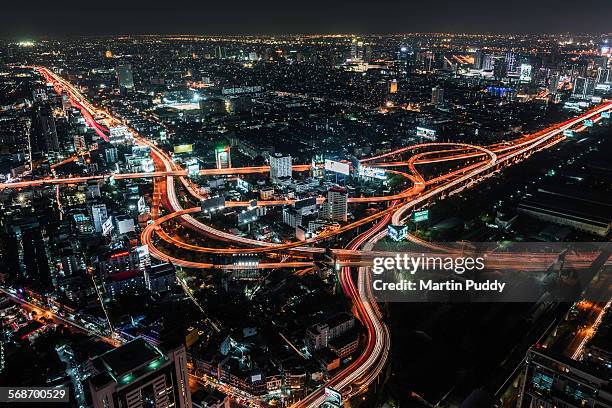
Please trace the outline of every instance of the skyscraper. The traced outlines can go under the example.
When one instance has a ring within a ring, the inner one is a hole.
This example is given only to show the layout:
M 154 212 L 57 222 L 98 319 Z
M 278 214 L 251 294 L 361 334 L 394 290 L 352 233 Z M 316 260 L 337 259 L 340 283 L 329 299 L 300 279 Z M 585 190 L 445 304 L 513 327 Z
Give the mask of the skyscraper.
M 165 352 L 149 344 L 140 337 L 128 343 L 90 360 L 93 375 L 88 379 L 94 408 L 140 408 L 144 407 L 157 408 L 191 408 L 191 395 L 189 390 L 185 347 L 183 346 Z
M 270 177 L 273 181 L 277 181 L 284 178 L 288 178 L 292 176 L 292 157 L 289 155 L 283 155 L 279 153 L 275 153 L 274 155 L 270 155 L 269 162 L 270 160 Z
M 52 151 L 59 151 L 59 144 L 55 121 L 50 105 L 46 104 L 40 104 L 35 109 L 34 125 L 32 129 L 33 133 L 32 144 L 32 151 L 39 153 L 48 153 Z
M 412 67 L 413 57 L 414 53 L 412 47 L 408 45 L 401 45 L 398 54 L 398 67 L 400 72 L 405 74 L 410 73 Z
M 606 407 L 612 405 L 612 393 L 610 389 L 610 381 L 603 371 L 598 371 L 593 367 L 565 357 L 555 355 L 543 348 L 533 348 L 528 351 L 525 361 L 525 371 L 518 408 L 547 407 Z
M 91 217 L 94 228 L 97 233 L 102 232 L 102 224 L 107 220 L 108 216 L 107 209 L 105 204 L 101 203 L 102 204 L 95 204 L 91 206 Z
M 572 91 L 573 96 L 579 98 L 583 99 L 587 99 L 593 96 L 595 87 L 595 81 L 590 78 L 581 77 L 577 77 L 573 84 L 573 93 Z
M 117 65 L 116 72 L 119 88 L 123 91 L 126 90 L 132 90 L 134 87 L 132 68 L 130 64 Z
M 444 90 L 441 86 L 436 86 L 432 88 L 432 90 L 431 103 L 436 106 L 442 105 L 444 102 Z
M 348 209 L 347 202 L 347 192 L 344 188 L 338 187 L 333 187 L 328 190 L 327 201 L 323 208 L 323 217 L 329 219 L 333 221 L 339 221 L 346 222 Z

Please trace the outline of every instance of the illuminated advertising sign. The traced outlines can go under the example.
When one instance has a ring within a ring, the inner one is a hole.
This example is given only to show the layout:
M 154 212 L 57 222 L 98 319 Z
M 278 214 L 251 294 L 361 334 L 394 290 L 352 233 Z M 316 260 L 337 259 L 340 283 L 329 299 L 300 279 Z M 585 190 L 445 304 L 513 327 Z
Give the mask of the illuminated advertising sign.
M 395 242 L 399 242 L 405 240 L 408 235 L 408 226 L 403 225 L 389 225 L 387 230 L 389 238 Z
M 350 168 L 349 164 L 326 159 L 325 162 L 325 170 L 328 171 L 343 174 L 345 175 L 349 175 L 350 169 Z
M 360 166 L 359 171 L 359 175 L 362 177 L 366 177 L 384 180 L 386 179 L 386 173 L 384 169 L 380 168 L 376 168 L 365 166 Z
M 188 169 L 188 175 L 192 177 L 194 176 L 198 176 L 199 174 L 200 168 L 198 163 L 194 163 L 196 164 L 190 164 L 187 169 Z
M 532 66 L 529 64 L 521 64 L 520 69 L 520 73 L 519 80 L 527 82 L 531 81 L 532 77 Z
M 604 118 L 609 119 L 610 117 L 610 113 L 608 110 L 607 112 L 603 112 L 601 113 L 601 117 Z
M 178 145 L 174 146 L 174 152 L 175 154 L 186 153 L 192 152 L 193 148 L 193 145 L 191 144 L 185 144 L 181 145 Z
M 593 120 L 589 119 L 585 119 L 587 120 L 584 120 L 584 126 L 591 127 L 592 127 L 594 123 L 593 124 Z
M 420 137 L 423 137 L 428 139 L 435 140 L 436 138 L 436 132 L 435 130 L 422 127 L 416 127 L 416 135 Z
M 102 224 L 102 235 L 107 236 L 110 234 L 114 227 L 112 219 L 112 217 L 108 217 L 106 221 Z
M 415 223 L 425 221 L 429 219 L 429 211 L 427 210 L 420 210 L 422 211 L 417 211 L 413 213 L 413 220 Z
M 572 137 L 574 136 L 574 132 L 570 129 L 567 129 L 563 131 L 563 135 L 567 137 Z
M 244 192 L 249 192 L 251 189 L 251 187 L 249 183 L 243 179 L 239 178 L 238 178 L 236 182 L 236 188 L 243 191 Z
M 337 407 L 341 407 L 342 405 L 342 396 L 340 392 L 332 388 L 326 386 L 325 391 L 325 402 L 329 403 Z

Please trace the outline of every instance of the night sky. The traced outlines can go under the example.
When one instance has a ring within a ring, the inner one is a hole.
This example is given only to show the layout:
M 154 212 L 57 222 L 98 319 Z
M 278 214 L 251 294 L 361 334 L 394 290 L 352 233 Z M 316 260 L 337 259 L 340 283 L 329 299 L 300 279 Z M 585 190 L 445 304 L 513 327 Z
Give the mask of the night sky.
M 121 0 L 79 1 L 53 0 L 4 0 L 0 7 L 0 36 L 21 38 L 43 36 L 123 34 L 256 34 L 309 33 L 394 33 L 417 32 L 498 32 L 526 33 L 549 32 L 612 32 L 612 2 L 608 0 L 557 0 L 553 1 L 523 0 L 456 0 L 450 1 L 420 0 L 354 1 L 334 0 L 308 0 L 304 1 L 286 0 L 175 0 L 161 1 Z

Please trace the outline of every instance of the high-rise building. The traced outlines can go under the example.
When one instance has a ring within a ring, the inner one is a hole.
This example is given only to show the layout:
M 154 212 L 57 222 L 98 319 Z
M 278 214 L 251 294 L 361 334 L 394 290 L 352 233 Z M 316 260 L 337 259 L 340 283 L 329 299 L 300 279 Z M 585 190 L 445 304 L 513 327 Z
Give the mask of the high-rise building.
M 224 169 L 231 168 L 231 150 L 229 146 L 221 147 L 215 150 L 216 158 L 216 169 Z
M 364 52 L 364 45 L 362 41 L 361 41 L 357 38 L 353 38 L 351 42 L 350 53 L 350 57 L 351 61 L 361 61 L 363 60 Z
M 436 86 L 432 88 L 432 90 L 431 103 L 436 106 L 442 105 L 444 102 L 444 90 L 441 86 Z
M 604 68 L 600 67 L 601 68 L 598 68 L 597 80 L 597 84 L 611 83 L 612 81 L 612 69 L 608 68 Z
M 34 125 L 32 129 L 33 133 L 32 148 L 32 152 L 41 152 L 48 153 L 52 151 L 59 151 L 59 144 L 55 121 L 50 105 L 46 104 L 38 105 L 35 109 L 35 118 Z
M 271 154 L 269 159 L 270 163 L 270 176 L 271 180 L 276 181 L 286 178 L 292 177 L 292 157 L 289 155 L 283 155 L 279 153 L 276 153 L 272 155 Z
M 125 143 L 131 141 L 132 135 L 127 126 L 116 126 L 114 127 L 110 127 L 109 132 L 109 139 L 110 143 L 117 144 Z
M 506 70 L 510 73 L 514 73 L 516 69 L 516 57 L 513 51 L 508 51 L 505 55 Z
M 75 150 L 76 151 L 80 153 L 80 152 L 84 152 L 87 148 L 87 147 L 84 135 L 76 134 L 73 137 L 73 142 Z
M 323 217 L 335 221 L 339 221 L 346 222 L 348 210 L 347 201 L 347 192 L 344 188 L 338 187 L 333 187 L 328 190 L 327 200 L 323 207 Z
M 398 54 L 398 67 L 400 72 L 404 74 L 410 73 L 412 66 L 414 53 L 412 47 L 408 45 L 401 45 Z
M 91 218 L 94 228 L 97 233 L 102 233 L 102 224 L 107 220 L 108 216 L 106 205 L 102 203 L 92 205 L 90 210 L 91 214 Z
M 119 88 L 122 90 L 132 90 L 134 87 L 132 68 L 130 64 L 117 65 L 116 72 Z
M 219 59 L 223 59 L 227 58 L 227 52 L 225 47 L 219 46 L 215 48 L 215 57 Z
M 389 92 L 390 94 L 394 94 L 397 93 L 398 89 L 398 83 L 396 79 L 394 79 L 389 82 Z
M 187 374 L 185 346 L 164 352 L 159 348 L 149 344 L 140 337 L 126 344 L 94 358 L 90 362 L 93 375 L 88 379 L 94 408 L 141 408 L 145 407 L 156 408 L 188 408 L 192 406 Z
M 484 53 L 481 51 L 479 50 L 474 53 L 474 61 L 473 68 L 476 69 L 481 69 L 483 64 Z
M 572 91 L 573 96 L 578 98 L 587 99 L 593 96 L 595 88 L 595 81 L 590 78 L 581 77 L 577 77 L 574 82 L 573 87 L 573 93 Z
M 565 357 L 555 355 L 543 348 L 531 348 L 527 354 L 523 381 L 518 408 L 559 407 L 607 407 L 612 406 L 612 383 L 604 371 L 598 371 L 593 367 Z

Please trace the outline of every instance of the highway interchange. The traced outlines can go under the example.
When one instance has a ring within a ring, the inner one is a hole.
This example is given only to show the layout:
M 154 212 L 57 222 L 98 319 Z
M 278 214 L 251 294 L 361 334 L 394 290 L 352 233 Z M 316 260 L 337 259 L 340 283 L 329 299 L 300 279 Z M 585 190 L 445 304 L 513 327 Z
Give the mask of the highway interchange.
M 371 292 L 366 258 L 373 256 L 374 245 L 387 234 L 386 224 L 400 225 L 405 223 L 411 212 L 436 200 L 462 191 L 509 166 L 516 164 L 536 152 L 553 146 L 565 138 L 564 130 L 581 131 L 585 129 L 584 120 L 590 119 L 596 122 L 602 119 L 601 113 L 611 111 L 612 101 L 604 103 L 570 120 L 509 142 L 485 147 L 459 143 L 431 143 L 408 146 L 360 161 L 365 165 L 382 167 L 402 176 L 412 184 L 409 188 L 397 194 L 379 197 L 349 197 L 349 205 L 360 203 L 387 203 L 386 209 L 306 240 L 279 244 L 239 237 L 206 224 L 192 216 L 200 212 L 200 207 L 183 208 L 178 198 L 176 179 L 197 203 L 205 197 L 187 176 L 187 171 L 174 162 L 168 153 L 130 127 L 135 143 L 149 146 L 156 168 L 156 172 L 103 175 L 35 180 L 23 180 L 0 184 L 0 189 L 15 189 L 48 185 L 76 184 L 98 179 L 152 178 L 154 185 L 154 200 L 151 212 L 153 220 L 141 233 L 142 245 L 148 245 L 151 256 L 163 261 L 169 261 L 178 266 L 201 269 L 216 268 L 235 269 L 244 266 L 192 261 L 167 254 L 158 245 L 162 240 L 164 247 L 175 247 L 185 251 L 209 254 L 278 254 L 289 255 L 285 261 L 256 263 L 255 268 L 301 268 L 312 267 L 314 254 L 327 252 L 326 245 L 316 245 L 362 226 L 370 225 L 369 229 L 353 238 L 346 248 L 331 248 L 339 267 L 339 282 L 353 302 L 359 318 L 367 330 L 367 341 L 359 356 L 329 379 L 329 381 L 293 406 L 298 407 L 316 407 L 325 399 L 325 387 L 337 388 L 347 397 L 363 392 L 385 366 L 390 346 L 389 330 L 382 320 L 380 312 Z M 67 92 L 74 106 L 80 109 L 87 123 L 101 138 L 108 140 L 109 127 L 128 124 L 91 104 L 77 88 L 48 68 L 35 67 L 58 92 Z M 208 237 L 223 242 L 225 247 L 204 247 L 186 242 L 164 230 L 165 222 L 175 220 Z M 429 163 L 465 161 L 464 166 L 429 179 L 419 171 L 419 166 Z M 268 166 L 201 170 L 201 175 L 229 175 L 263 173 L 270 171 Z M 257 201 L 257 206 L 291 205 L 291 200 Z M 294 171 L 307 171 L 311 165 L 293 165 Z M 248 202 L 227 202 L 228 206 L 249 206 Z M 357 267 L 357 283 L 353 277 L 351 266 Z M 542 259 L 542 266 L 550 262 L 550 258 Z M 67 158 L 64 164 L 76 158 Z M 161 216 L 162 207 L 167 212 Z M 432 244 L 430 249 L 439 249 Z

